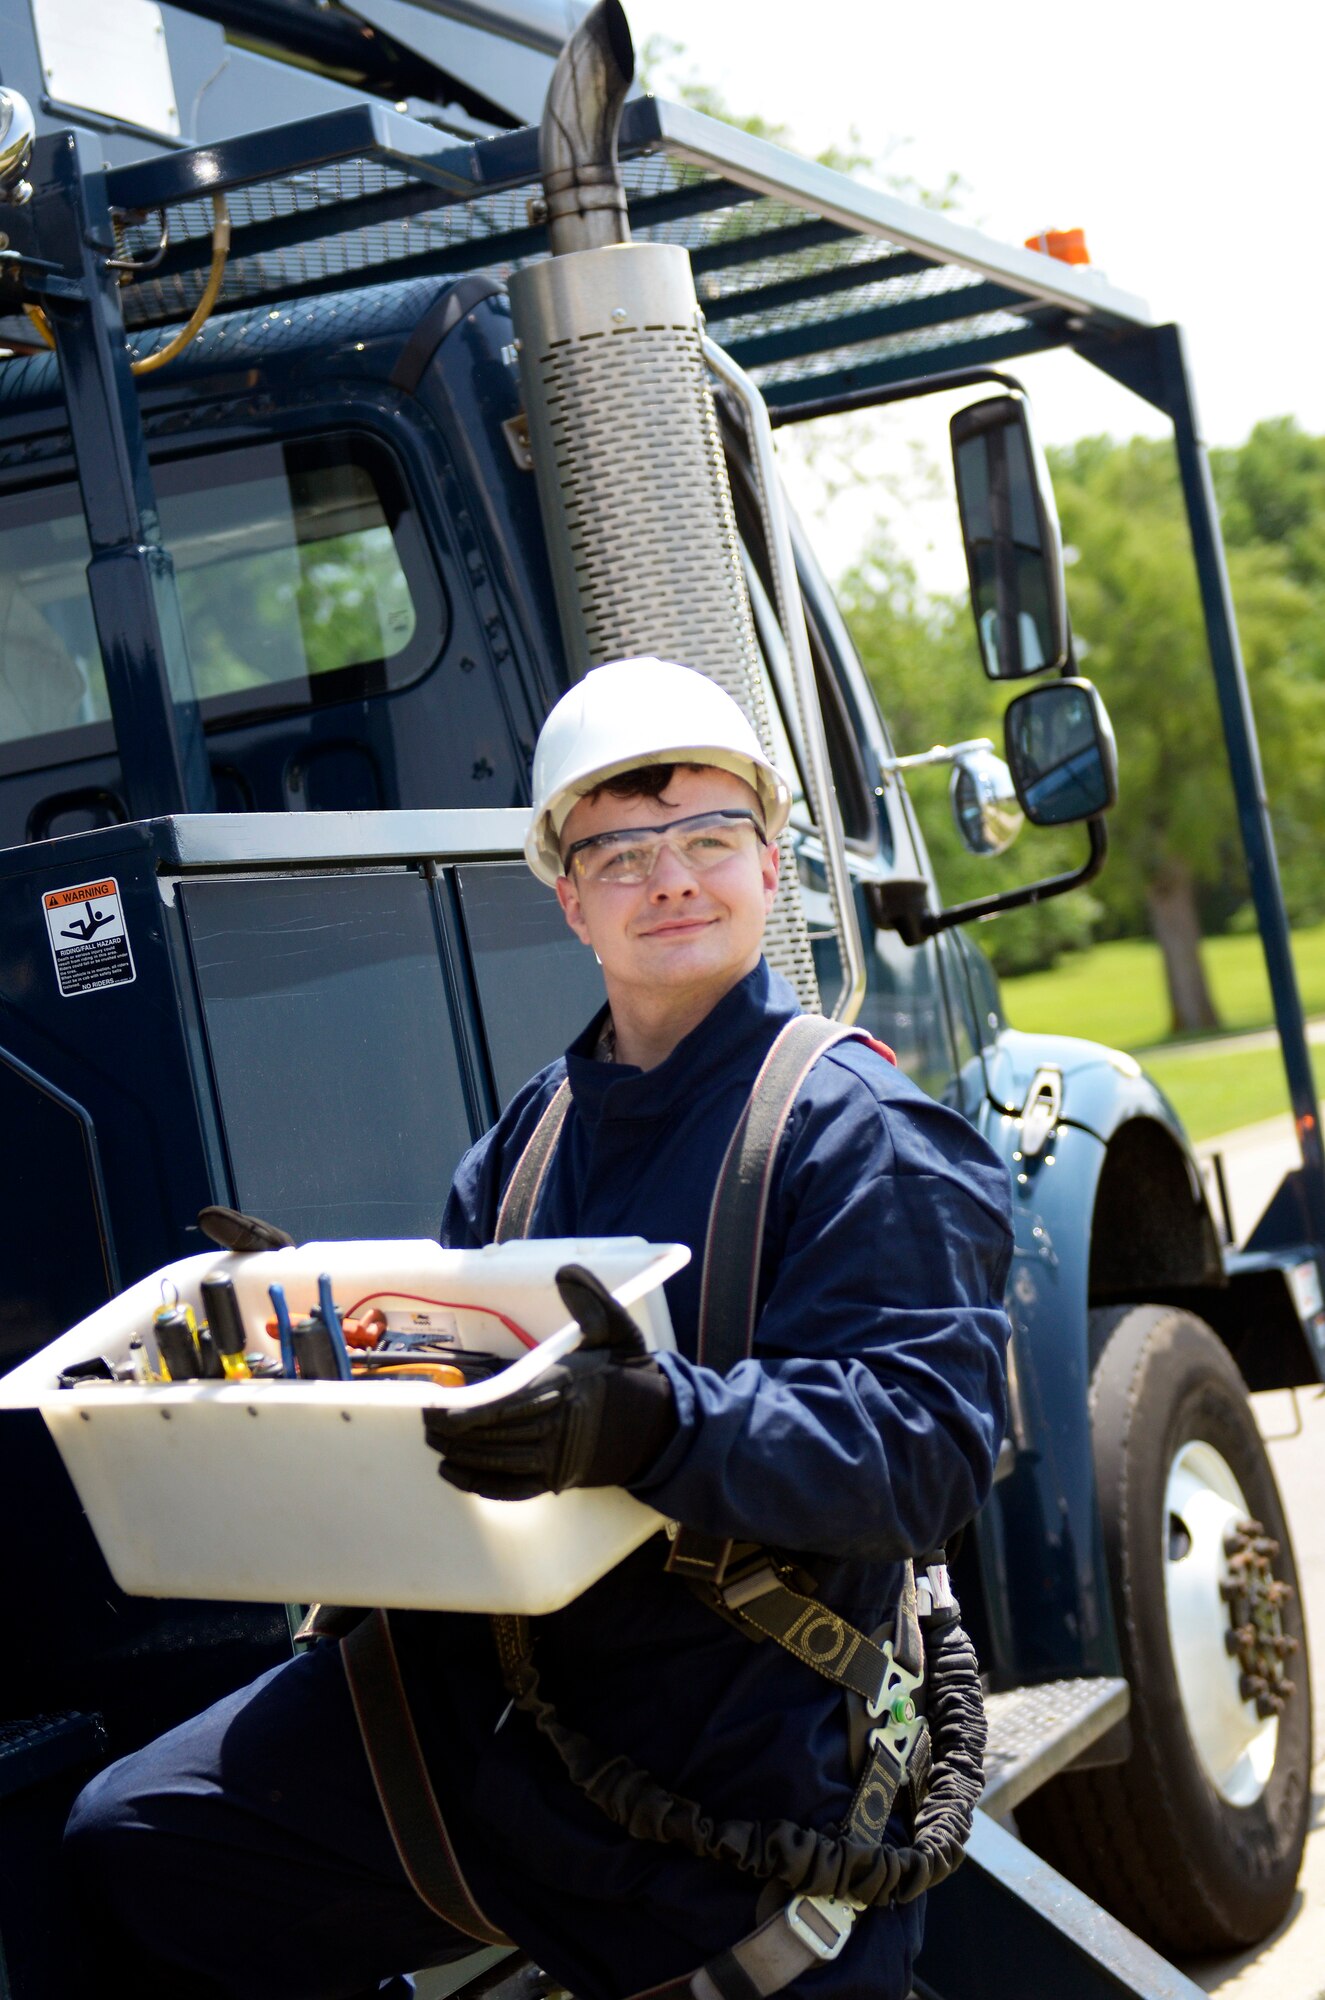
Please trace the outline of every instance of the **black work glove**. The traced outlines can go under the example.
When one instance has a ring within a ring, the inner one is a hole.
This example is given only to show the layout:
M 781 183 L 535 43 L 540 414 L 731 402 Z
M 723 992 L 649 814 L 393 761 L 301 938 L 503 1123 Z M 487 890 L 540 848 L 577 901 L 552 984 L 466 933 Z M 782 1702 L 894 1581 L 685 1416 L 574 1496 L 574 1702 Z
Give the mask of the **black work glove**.
M 439 1475 L 458 1489 L 495 1499 L 520 1500 L 573 1487 L 625 1485 L 655 1460 L 676 1431 L 677 1415 L 667 1375 L 650 1356 L 630 1315 L 589 1270 L 568 1264 L 555 1273 L 561 1298 L 584 1332 L 582 1345 L 543 1374 L 536 1383 L 502 1401 L 470 1410 L 426 1409 L 423 1414 L 426 1442 L 444 1456 Z

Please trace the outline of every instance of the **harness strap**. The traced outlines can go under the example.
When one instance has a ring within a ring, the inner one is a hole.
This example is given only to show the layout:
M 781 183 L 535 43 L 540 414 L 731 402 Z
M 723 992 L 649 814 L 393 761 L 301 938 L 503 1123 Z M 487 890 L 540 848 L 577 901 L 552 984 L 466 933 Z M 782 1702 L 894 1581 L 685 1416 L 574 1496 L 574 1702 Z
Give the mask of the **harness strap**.
M 759 1271 L 773 1171 L 779 1143 L 799 1091 L 814 1062 L 828 1048 L 844 1038 L 865 1039 L 891 1059 L 891 1052 L 857 1031 L 817 1015 L 800 1015 L 786 1023 L 769 1049 L 730 1140 L 717 1178 L 707 1226 L 699 1313 L 697 1360 L 724 1375 L 751 1351 L 756 1315 Z
M 715 1184 L 707 1224 L 698 1319 L 697 1359 L 723 1375 L 751 1353 L 758 1301 L 758 1283 L 773 1173 L 781 1138 L 803 1083 L 820 1054 L 844 1039 L 861 1040 L 892 1064 L 897 1060 L 891 1049 L 862 1030 L 835 1023 L 817 1015 L 799 1015 L 783 1025 L 765 1057 L 727 1147 Z M 736 1552 L 732 1543 L 683 1525 L 672 1539 L 666 1567 L 692 1583 L 721 1587 Z
M 375 1609 L 341 1641 L 341 1659 L 379 1801 L 399 1859 L 413 1889 L 427 1907 L 462 1933 L 486 1944 L 507 1944 L 511 1941 L 485 1917 L 472 1896 L 452 1846 L 427 1771 L 405 1693 L 386 1613 Z
M 754 1636 L 772 1638 L 806 1666 L 865 1700 L 876 1715 L 894 1685 L 901 1685 L 891 1645 L 882 1648 L 821 1602 L 792 1589 L 778 1577 L 767 1557 L 761 1568 L 718 1589 L 721 1604 L 740 1624 L 754 1628 Z M 907 1674 L 913 1685 L 920 1678 L 918 1669 Z
M 563 1080 L 542 1114 L 514 1169 L 503 1195 L 494 1230 L 494 1242 L 498 1244 L 528 1236 L 539 1196 L 571 1101 L 569 1081 Z
M 859 1912 L 858 1903 L 828 1896 L 800 1894 L 751 1932 L 691 1974 L 633 2000 L 766 2000 L 815 1967 L 834 1958 L 842 1951 Z M 904 1774 L 885 1745 L 875 1743 L 842 1829 L 852 1840 L 877 1847 L 882 1844 L 887 1822 Z
M 961 1861 L 980 1787 L 985 1725 L 975 1657 L 965 1633 L 955 1621 L 933 1632 L 932 1690 L 942 1751 L 934 1767 L 934 1788 L 918 1810 L 915 1845 L 902 1850 L 881 1847 L 901 1775 L 888 1743 L 873 1733 L 871 1752 L 843 1828 L 856 1843 L 871 1843 L 888 1858 L 892 1892 L 872 1899 L 906 1902 L 945 1879 Z M 866 1897 L 802 1893 L 739 1941 L 690 1974 L 636 1996 L 632 2000 L 768 2000 L 815 1967 L 840 1955 Z M 928 1771 L 929 1741 L 922 1736 L 904 1776 L 914 1782 L 917 1756 Z

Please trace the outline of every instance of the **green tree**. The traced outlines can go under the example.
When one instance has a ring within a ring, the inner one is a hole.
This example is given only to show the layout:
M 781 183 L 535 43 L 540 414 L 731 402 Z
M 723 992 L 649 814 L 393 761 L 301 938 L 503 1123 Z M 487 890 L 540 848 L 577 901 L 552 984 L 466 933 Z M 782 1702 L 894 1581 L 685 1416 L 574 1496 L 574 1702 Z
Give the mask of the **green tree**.
M 1069 597 L 1084 670 L 1100 685 L 1118 732 L 1122 793 L 1113 821 L 1113 852 L 1099 891 L 1116 931 L 1136 930 L 1145 919 L 1163 953 L 1175 1032 L 1218 1025 L 1200 959 L 1199 892 L 1224 881 L 1233 861 L 1236 818 L 1173 452 L 1165 441 L 1093 438 L 1049 454 L 1065 539 L 1080 554 L 1069 575 Z M 1264 541 L 1251 528 L 1229 548 L 1230 575 L 1264 760 L 1287 826 L 1324 833 L 1314 775 L 1325 743 L 1325 687 L 1318 672 L 1317 602 L 1296 575 L 1287 543 Z
M 1243 447 L 1213 454 L 1214 471 L 1221 502 L 1225 540 L 1231 548 L 1266 542 L 1282 549 L 1291 577 L 1308 589 L 1325 588 L 1325 439 L 1304 434 L 1293 417 L 1284 416 L 1257 423 Z
M 1002 750 L 1002 713 L 1011 692 L 989 683 L 981 669 L 969 603 L 964 597 L 925 596 L 910 565 L 881 532 L 869 550 L 841 581 L 838 595 L 899 755 L 984 735 Z M 1027 827 L 1012 852 L 992 859 L 972 855 L 961 840 L 947 802 L 948 769 L 940 767 L 908 774 L 907 785 L 945 904 L 961 902 L 1073 868 L 1086 851 L 1079 830 L 1050 833 Z M 1088 893 L 1080 891 L 998 916 L 975 935 L 1000 974 L 1047 968 L 1062 952 L 1086 947 L 1100 907 Z

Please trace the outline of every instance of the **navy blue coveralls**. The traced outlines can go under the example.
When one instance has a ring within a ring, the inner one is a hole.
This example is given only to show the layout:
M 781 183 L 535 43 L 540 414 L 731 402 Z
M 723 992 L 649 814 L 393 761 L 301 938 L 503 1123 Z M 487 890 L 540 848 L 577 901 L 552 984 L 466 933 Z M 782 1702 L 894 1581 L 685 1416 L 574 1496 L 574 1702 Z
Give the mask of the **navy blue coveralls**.
M 674 1441 L 632 1490 L 666 1516 L 705 1532 L 811 1554 L 823 1599 L 861 1629 L 873 1630 L 897 1601 L 901 1559 L 940 1544 L 982 1504 L 1003 1431 L 1006 1322 L 1000 1305 L 1011 1247 L 1006 1171 L 961 1115 L 932 1101 L 865 1044 L 845 1040 L 819 1058 L 797 1098 L 774 1168 L 753 1356 L 723 1378 L 693 1361 L 707 1209 L 723 1152 L 762 1059 L 796 1003 L 789 986 L 761 962 L 659 1066 L 646 1072 L 593 1059 L 601 1020 L 524 1088 L 457 1170 L 441 1233 L 456 1248 L 491 1241 L 502 1188 L 563 1074 L 573 1100 L 534 1218 L 537 1236 L 637 1235 L 690 1245 L 693 1262 L 666 1285 L 679 1352 L 663 1356 L 680 1419 Z M 287 2000 L 371 1992 L 377 1977 L 455 1956 L 456 1937 L 412 1895 L 390 1848 L 349 1711 L 335 1647 L 320 1646 L 100 1776 L 76 1807 L 70 1841 L 84 1874 L 143 1947 L 195 1973 L 188 1991 Z M 578 1793 L 528 1717 L 507 1711 L 486 1619 L 414 1612 L 390 1621 L 431 1774 L 464 1876 L 477 1906 L 583 2000 L 621 2000 L 690 1971 L 742 1936 L 785 1897 L 713 1862 L 625 1835 Z M 660 1536 L 535 1630 L 544 1690 L 566 1721 L 718 1816 L 836 1826 L 852 1795 L 842 1693 L 773 1643 L 752 1644 L 664 1571 Z M 915 1905 L 863 1916 L 842 1955 L 786 1990 L 807 2000 L 902 2000 L 920 1936 Z M 215 1884 L 232 1884 L 221 1921 Z

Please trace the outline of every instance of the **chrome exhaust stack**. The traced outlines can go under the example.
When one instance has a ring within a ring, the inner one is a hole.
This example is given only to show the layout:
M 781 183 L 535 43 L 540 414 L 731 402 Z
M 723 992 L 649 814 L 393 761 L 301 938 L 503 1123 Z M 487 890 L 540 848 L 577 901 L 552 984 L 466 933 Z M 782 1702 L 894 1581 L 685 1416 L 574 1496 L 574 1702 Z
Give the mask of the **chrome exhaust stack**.
M 619 0 L 599 0 L 565 47 L 550 88 L 539 139 L 552 257 L 512 273 L 510 292 L 529 435 L 567 659 L 574 673 L 635 654 L 657 654 L 704 671 L 738 701 L 770 755 L 773 743 L 724 454 L 704 353 L 701 319 L 687 251 L 680 246 L 632 243 L 616 152 L 620 113 L 635 68 L 628 26 Z M 804 1006 L 819 1008 L 819 991 L 788 838 L 783 836 L 783 881 L 767 934 L 768 956 L 795 985 Z
M 626 95 L 634 76 L 634 50 L 624 10 L 614 1 L 594 8 L 566 43 L 550 83 L 540 129 L 540 166 L 552 256 L 629 242 L 626 199 L 617 158 L 617 135 Z

